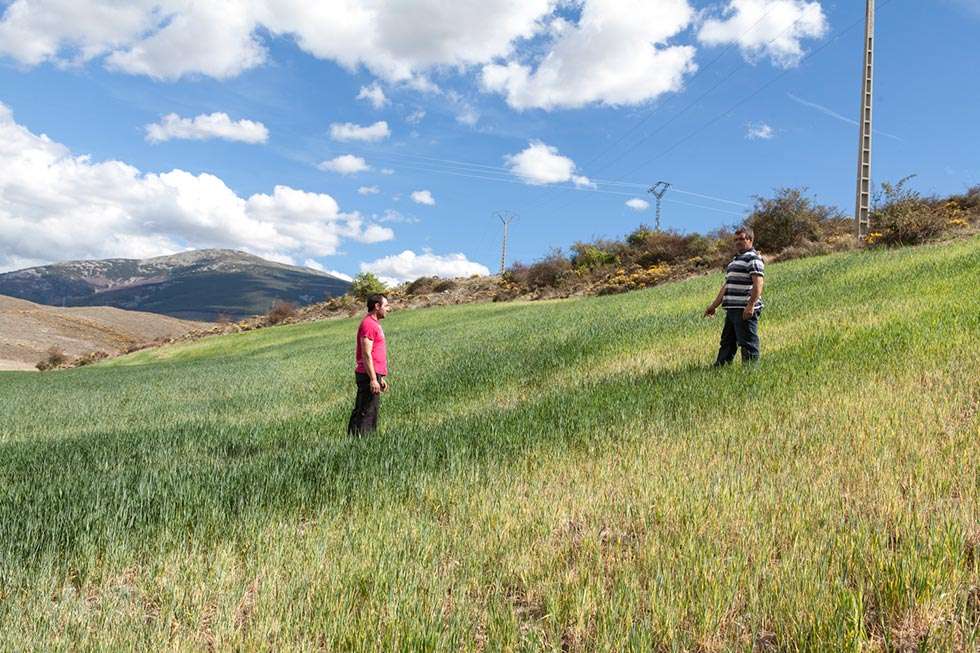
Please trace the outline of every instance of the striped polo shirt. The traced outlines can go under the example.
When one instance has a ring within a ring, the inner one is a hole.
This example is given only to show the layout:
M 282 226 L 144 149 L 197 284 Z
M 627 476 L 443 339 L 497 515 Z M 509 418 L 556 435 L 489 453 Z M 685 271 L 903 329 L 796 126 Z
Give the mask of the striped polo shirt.
M 722 303 L 722 307 L 726 309 L 744 309 L 748 302 L 752 288 L 752 275 L 764 276 L 764 263 L 762 258 L 754 248 L 733 257 L 726 269 L 725 284 L 725 289 Z M 755 306 L 756 311 L 763 307 L 761 296 Z

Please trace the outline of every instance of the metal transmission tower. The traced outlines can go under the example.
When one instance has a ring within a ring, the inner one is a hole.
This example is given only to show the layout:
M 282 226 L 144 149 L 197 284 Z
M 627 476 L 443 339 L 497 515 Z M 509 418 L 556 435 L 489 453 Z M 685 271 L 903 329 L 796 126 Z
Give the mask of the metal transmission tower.
M 866 0 L 866 31 L 864 43 L 864 64 L 862 69 L 861 102 L 859 125 L 859 134 L 857 180 L 855 217 L 857 238 L 863 238 L 868 234 L 870 225 L 872 146 L 873 90 L 875 15 L 875 0 Z
M 647 191 L 656 197 L 656 230 L 661 230 L 661 202 L 663 197 L 669 188 L 671 184 L 664 181 L 658 181 Z
M 514 213 L 510 211 L 498 211 L 493 214 L 501 221 L 503 228 L 503 235 L 500 262 L 500 274 L 503 275 L 505 271 L 506 254 L 508 237 L 509 225 L 519 217 Z

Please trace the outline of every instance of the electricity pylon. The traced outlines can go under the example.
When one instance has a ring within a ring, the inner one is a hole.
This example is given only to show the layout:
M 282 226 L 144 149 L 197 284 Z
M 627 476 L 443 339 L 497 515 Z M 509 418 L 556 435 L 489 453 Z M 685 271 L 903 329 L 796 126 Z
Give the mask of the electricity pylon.
M 500 274 L 503 275 L 505 271 L 506 255 L 508 236 L 509 225 L 519 217 L 514 213 L 510 211 L 498 211 L 493 214 L 501 221 L 503 228 L 503 235 L 500 262 Z
M 655 227 L 658 232 L 661 228 L 661 201 L 670 186 L 670 183 L 663 181 L 658 181 L 647 191 L 656 197 L 656 220 Z
M 866 0 L 866 30 L 864 44 L 864 63 L 862 71 L 861 97 L 860 110 L 856 200 L 855 217 L 857 238 L 864 238 L 868 234 L 870 227 L 871 177 L 872 161 L 873 78 L 874 60 L 875 12 L 875 0 Z

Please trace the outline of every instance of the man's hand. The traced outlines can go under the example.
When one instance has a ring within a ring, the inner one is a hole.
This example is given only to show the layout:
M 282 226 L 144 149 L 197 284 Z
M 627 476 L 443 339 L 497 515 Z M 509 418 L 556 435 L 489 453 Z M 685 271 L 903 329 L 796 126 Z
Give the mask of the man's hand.
M 388 388 L 388 384 L 387 379 L 383 378 L 380 380 L 380 384 L 381 392 L 387 392 Z
M 380 384 L 377 379 L 370 380 L 370 389 L 373 394 L 380 394 L 382 390 Z
M 704 310 L 703 317 L 707 318 L 711 318 L 715 316 L 716 311 L 716 307 L 714 305 L 710 305 Z
M 748 320 L 752 318 L 754 314 L 754 306 L 747 305 L 743 311 L 742 316 L 743 320 Z

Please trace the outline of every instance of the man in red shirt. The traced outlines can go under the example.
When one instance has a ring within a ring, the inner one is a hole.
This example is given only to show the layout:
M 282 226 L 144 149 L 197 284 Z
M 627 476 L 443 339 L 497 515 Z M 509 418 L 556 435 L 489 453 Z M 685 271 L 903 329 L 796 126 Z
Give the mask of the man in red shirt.
M 386 391 L 388 386 L 385 376 L 388 374 L 385 336 L 379 321 L 384 319 L 389 309 L 388 298 L 379 294 L 373 294 L 367 298 L 368 315 L 360 323 L 356 338 L 356 360 L 355 375 L 357 387 L 356 401 L 348 425 L 348 433 L 352 435 L 362 435 L 376 430 L 381 393 Z

